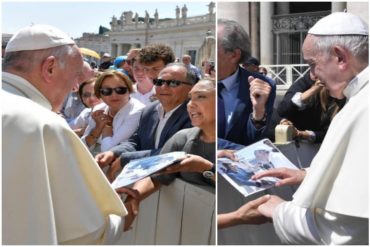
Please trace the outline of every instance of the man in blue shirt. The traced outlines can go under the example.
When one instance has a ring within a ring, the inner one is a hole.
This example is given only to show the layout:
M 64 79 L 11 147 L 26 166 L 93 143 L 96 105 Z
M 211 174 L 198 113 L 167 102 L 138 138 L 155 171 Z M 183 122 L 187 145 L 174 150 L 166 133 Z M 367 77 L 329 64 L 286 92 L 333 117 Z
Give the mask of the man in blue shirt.
M 259 73 L 252 73 L 239 66 L 251 56 L 251 49 L 250 40 L 248 35 L 240 24 L 232 20 L 218 19 L 218 32 L 217 36 L 218 42 L 217 48 L 218 56 L 217 70 L 218 78 L 218 149 L 225 149 L 234 148 L 241 145 L 249 145 L 264 137 L 272 114 L 274 101 L 276 93 L 276 84 Z

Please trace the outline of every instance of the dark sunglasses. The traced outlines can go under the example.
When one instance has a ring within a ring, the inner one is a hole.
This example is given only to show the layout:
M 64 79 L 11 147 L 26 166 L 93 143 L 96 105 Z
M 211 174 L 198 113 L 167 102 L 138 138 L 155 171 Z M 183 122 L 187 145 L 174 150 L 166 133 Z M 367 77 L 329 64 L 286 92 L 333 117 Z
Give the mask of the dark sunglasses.
M 157 86 L 161 86 L 165 83 L 166 84 L 170 87 L 175 88 L 173 87 L 178 87 L 180 84 L 193 85 L 192 83 L 180 81 L 178 80 L 170 80 L 158 79 L 154 79 L 153 82 L 154 85 Z
M 127 93 L 128 89 L 127 87 L 117 87 L 115 88 L 102 88 L 99 90 L 102 95 L 105 96 L 110 96 L 113 92 L 114 90 L 116 94 L 122 95 L 126 93 Z

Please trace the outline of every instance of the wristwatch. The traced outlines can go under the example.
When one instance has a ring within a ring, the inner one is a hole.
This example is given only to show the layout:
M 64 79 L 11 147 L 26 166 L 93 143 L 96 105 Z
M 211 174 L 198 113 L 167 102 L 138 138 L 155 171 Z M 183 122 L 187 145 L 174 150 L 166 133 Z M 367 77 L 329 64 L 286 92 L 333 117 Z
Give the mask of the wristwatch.
M 263 118 L 260 120 L 255 120 L 253 117 L 253 113 L 251 113 L 250 116 L 251 120 L 254 125 L 259 125 L 264 126 L 266 124 L 267 118 L 267 114 L 265 113 Z
M 203 171 L 202 175 L 203 175 L 204 178 L 211 179 L 215 176 L 215 166 L 214 164 L 210 170 L 207 170 Z

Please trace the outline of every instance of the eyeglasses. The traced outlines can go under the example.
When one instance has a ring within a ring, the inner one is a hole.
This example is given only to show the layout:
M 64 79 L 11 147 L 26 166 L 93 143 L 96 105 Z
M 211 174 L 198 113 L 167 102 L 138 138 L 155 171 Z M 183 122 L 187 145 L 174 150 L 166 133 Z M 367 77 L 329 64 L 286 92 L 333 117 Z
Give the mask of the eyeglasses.
M 162 86 L 164 83 L 168 85 L 167 86 L 174 88 L 179 86 L 180 84 L 193 85 L 192 83 L 180 81 L 178 80 L 171 80 L 157 79 L 153 79 L 153 84 L 156 86 Z
M 82 98 L 85 98 L 96 97 L 94 93 L 86 92 L 82 94 Z
M 102 88 L 99 90 L 102 95 L 105 96 L 110 96 L 113 92 L 114 90 L 116 94 L 122 95 L 126 93 L 127 93 L 128 89 L 127 87 L 117 87 L 115 88 Z

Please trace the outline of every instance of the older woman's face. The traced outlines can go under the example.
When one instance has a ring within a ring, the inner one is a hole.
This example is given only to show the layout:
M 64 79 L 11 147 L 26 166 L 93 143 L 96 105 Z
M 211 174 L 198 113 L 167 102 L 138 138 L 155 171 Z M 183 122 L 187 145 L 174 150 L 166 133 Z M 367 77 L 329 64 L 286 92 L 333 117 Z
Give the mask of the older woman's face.
M 103 95 L 102 91 L 101 93 L 100 91 L 101 98 L 106 104 L 114 110 L 118 111 L 121 108 L 129 101 L 129 93 L 128 88 L 126 84 L 121 78 L 115 76 L 111 76 L 106 78 L 105 78 L 103 82 L 102 83 L 101 90 L 105 89 L 111 93 L 110 95 Z M 126 88 L 126 92 L 123 94 L 119 94 L 115 91 L 122 91 L 123 88 Z
M 194 85 L 189 94 L 190 101 L 187 106 L 187 109 L 193 126 L 196 126 L 202 129 L 215 125 L 215 90 L 211 83 L 205 81 L 201 81 Z
M 96 105 L 102 102 L 101 101 L 101 100 L 95 96 L 94 89 L 94 84 L 96 83 L 90 83 L 86 85 L 85 85 L 82 90 L 82 99 L 83 103 L 89 107 L 89 108 L 93 108 Z

